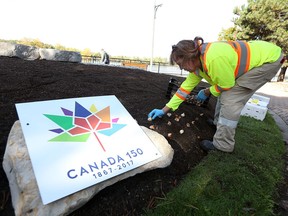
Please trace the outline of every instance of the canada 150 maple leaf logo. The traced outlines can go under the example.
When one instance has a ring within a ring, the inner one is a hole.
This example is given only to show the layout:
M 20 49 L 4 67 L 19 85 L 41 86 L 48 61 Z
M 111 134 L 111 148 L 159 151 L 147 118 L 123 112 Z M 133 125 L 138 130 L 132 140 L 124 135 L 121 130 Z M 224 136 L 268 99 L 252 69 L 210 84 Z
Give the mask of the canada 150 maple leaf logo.
M 59 135 L 49 140 L 51 142 L 86 142 L 92 133 L 95 136 L 101 147 L 105 152 L 105 149 L 96 133 L 100 133 L 109 136 L 110 136 L 125 126 L 127 124 L 118 124 L 118 118 L 111 119 L 110 110 L 110 106 L 108 106 L 103 109 L 98 111 L 94 104 L 88 110 L 81 105 L 75 101 L 75 108 L 74 113 L 70 110 L 61 107 L 64 116 L 57 115 L 45 114 L 44 115 L 59 126 L 61 127 L 59 128 L 49 130 Z

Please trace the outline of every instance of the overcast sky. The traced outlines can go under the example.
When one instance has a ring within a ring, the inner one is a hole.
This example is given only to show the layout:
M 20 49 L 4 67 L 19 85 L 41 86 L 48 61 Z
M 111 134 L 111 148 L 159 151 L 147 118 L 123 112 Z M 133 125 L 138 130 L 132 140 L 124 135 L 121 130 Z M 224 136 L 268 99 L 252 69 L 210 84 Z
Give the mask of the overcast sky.
M 0 39 L 11 39 L 18 40 L 24 38 L 38 39 L 43 42 L 54 45 L 60 44 L 66 47 L 76 48 L 82 50 L 87 47 L 93 52 L 99 52 L 102 47 L 111 55 L 116 56 L 121 55 L 131 57 L 135 56 L 144 57 L 151 57 L 154 8 L 155 0 L 41 0 L 6 0 L 1 2 L 1 9 L 0 18 L 1 22 L 0 33 Z M 156 5 L 163 4 L 158 9 L 156 14 L 154 38 L 154 56 L 168 57 L 170 53 L 172 45 L 183 39 L 194 39 L 195 36 L 202 36 L 206 42 L 217 40 L 219 32 L 224 28 L 232 27 L 233 8 L 247 3 L 247 0 L 156 0 Z

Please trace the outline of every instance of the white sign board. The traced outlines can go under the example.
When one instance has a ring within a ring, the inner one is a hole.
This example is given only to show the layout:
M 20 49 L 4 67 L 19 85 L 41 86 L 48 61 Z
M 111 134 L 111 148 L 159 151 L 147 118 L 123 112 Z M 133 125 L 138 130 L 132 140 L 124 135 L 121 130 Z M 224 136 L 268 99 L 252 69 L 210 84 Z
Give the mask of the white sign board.
M 22 103 L 16 104 L 16 107 L 36 178 L 43 204 L 47 204 L 56 200 L 103 181 L 128 171 L 152 161 L 162 156 L 147 135 L 143 132 L 141 128 L 115 96 L 98 96 L 92 97 Z

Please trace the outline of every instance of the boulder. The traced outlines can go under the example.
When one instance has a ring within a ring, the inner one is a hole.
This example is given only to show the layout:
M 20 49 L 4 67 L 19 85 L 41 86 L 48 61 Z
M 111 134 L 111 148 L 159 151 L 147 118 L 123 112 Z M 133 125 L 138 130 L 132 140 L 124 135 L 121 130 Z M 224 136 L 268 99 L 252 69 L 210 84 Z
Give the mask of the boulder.
M 163 168 L 169 166 L 171 163 L 173 158 L 174 152 L 172 148 L 164 137 L 156 132 L 142 126 L 143 131 L 147 134 L 162 155 L 160 158 L 135 169 L 131 170 L 127 172 L 85 189 L 53 202 L 46 205 L 43 205 L 37 185 L 31 162 L 21 126 L 20 121 L 19 120 L 14 123 L 9 135 L 3 161 L 3 167 L 8 179 L 11 192 L 12 202 L 16 216 L 25 215 L 51 215 L 55 216 L 62 215 L 67 215 L 84 205 L 88 201 L 99 192 L 105 188 L 117 182 L 140 173 L 159 168 Z
M 16 44 L 9 43 L 5 42 L 0 42 L 0 56 L 16 57 Z
M 38 59 L 49 60 L 57 61 L 74 62 L 78 63 L 82 61 L 82 57 L 80 53 L 79 52 L 69 51 L 64 51 L 52 49 L 37 48 L 32 46 L 29 46 L 7 42 L 0 42 L 0 56 L 17 57 L 26 60 L 34 60 Z
M 19 58 L 26 60 L 33 60 L 41 58 L 39 53 L 38 48 L 30 46 L 28 46 L 20 44 L 16 44 L 5 42 L 0 42 L 0 56 L 18 57 Z
M 40 55 L 40 59 L 47 60 L 59 61 L 72 62 L 76 62 L 78 63 L 82 61 L 82 58 L 80 53 L 79 52 L 67 51 L 63 51 L 52 49 L 44 49 L 40 48 L 39 51 Z

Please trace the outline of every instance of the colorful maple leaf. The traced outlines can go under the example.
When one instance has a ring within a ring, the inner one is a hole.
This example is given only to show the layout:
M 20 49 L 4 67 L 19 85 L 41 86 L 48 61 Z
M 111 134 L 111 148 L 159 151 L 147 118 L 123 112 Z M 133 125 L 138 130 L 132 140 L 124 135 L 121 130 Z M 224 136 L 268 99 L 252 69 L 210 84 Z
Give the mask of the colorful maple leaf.
M 88 110 L 81 105 L 75 101 L 75 113 L 72 111 L 61 107 L 64 116 L 59 115 L 43 114 L 48 118 L 61 127 L 59 128 L 49 130 L 60 135 L 48 140 L 51 142 L 86 142 L 92 133 L 93 133 L 104 152 L 105 148 L 96 133 L 100 133 L 105 135 L 110 136 L 125 126 L 127 124 L 118 124 L 118 118 L 111 119 L 110 110 L 110 105 L 99 111 L 98 111 L 94 104 Z

